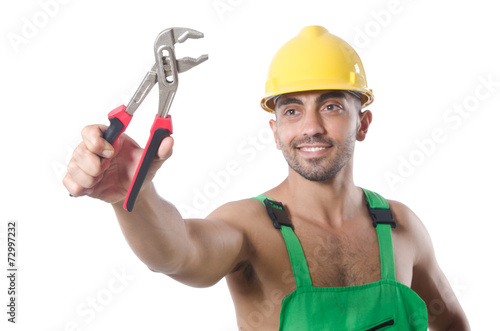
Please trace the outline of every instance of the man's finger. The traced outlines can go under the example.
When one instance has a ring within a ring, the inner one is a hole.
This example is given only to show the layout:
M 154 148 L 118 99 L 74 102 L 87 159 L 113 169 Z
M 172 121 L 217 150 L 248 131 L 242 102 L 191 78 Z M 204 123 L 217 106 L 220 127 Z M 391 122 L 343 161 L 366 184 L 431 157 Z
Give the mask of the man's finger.
M 82 135 L 83 141 L 88 150 L 93 153 L 100 156 L 107 158 L 111 157 L 114 152 L 113 146 L 103 138 L 103 132 L 107 131 L 107 126 L 103 125 L 90 125 L 85 127 L 82 131 Z

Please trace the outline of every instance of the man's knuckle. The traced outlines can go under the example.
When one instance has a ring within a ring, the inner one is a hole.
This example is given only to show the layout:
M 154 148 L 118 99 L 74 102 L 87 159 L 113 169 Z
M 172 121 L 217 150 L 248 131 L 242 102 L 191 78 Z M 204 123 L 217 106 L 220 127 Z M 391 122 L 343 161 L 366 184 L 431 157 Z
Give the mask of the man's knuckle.
M 69 191 L 70 187 L 71 186 L 69 182 L 70 182 L 70 177 L 69 173 L 66 173 L 66 174 L 63 178 L 62 182 L 64 186 L 65 186 L 68 191 Z
M 104 147 L 105 143 L 102 137 L 101 131 L 99 130 L 98 126 L 94 125 L 87 125 L 82 130 L 82 136 L 85 147 L 92 152 L 96 154 L 100 153 Z
M 104 140 L 100 137 L 95 136 L 91 141 L 90 139 L 90 151 L 94 153 L 95 154 L 100 154 L 104 148 L 105 146 Z
M 78 160 L 81 160 L 83 153 L 84 146 L 83 148 L 81 143 L 73 152 L 72 158 L 70 162 L 70 163 L 74 162 L 72 163 L 78 162 Z
M 81 179 L 80 185 L 83 189 L 87 189 L 93 187 L 95 184 L 95 178 L 90 176 L 86 176 Z
M 83 138 L 85 138 L 90 135 L 92 130 L 93 130 L 93 125 L 88 125 L 84 127 L 83 128 L 81 132 L 82 139 Z
M 83 188 L 75 182 L 73 178 L 68 174 L 63 178 L 63 183 L 69 193 L 74 196 L 79 196 L 83 192 Z
M 92 163 L 89 168 L 89 172 L 88 174 L 93 177 L 95 177 L 99 176 L 102 172 L 102 170 L 100 164 L 98 164 Z
M 77 167 L 75 162 L 73 158 L 68 164 L 67 167 L 67 175 L 71 175 L 75 173 L 74 172 Z

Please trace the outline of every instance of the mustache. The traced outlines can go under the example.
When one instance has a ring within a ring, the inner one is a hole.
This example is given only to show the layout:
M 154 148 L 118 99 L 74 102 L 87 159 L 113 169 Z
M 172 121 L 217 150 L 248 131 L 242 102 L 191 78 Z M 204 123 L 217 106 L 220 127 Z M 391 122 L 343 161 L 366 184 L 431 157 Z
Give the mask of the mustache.
M 310 136 L 308 135 L 303 137 L 294 139 L 291 143 L 291 147 L 296 148 L 300 145 L 303 144 L 316 144 L 335 145 L 336 143 L 335 141 L 329 138 L 323 136 L 321 135 Z

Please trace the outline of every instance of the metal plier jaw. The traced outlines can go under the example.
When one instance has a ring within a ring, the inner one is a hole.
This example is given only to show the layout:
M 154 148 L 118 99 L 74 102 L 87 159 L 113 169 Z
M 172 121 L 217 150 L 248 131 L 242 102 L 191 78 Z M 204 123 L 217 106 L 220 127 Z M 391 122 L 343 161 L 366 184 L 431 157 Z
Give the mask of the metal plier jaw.
M 108 114 L 110 126 L 103 136 L 112 145 L 124 131 L 130 122 L 134 113 L 157 82 L 159 89 L 159 97 L 158 112 L 152 125 L 149 139 L 140 160 L 123 205 L 126 210 L 132 211 L 136 200 L 149 169 L 157 153 L 161 140 L 173 133 L 171 119 L 168 114 L 178 86 L 178 74 L 186 71 L 207 60 L 209 55 L 204 54 L 196 59 L 187 57 L 176 60 L 174 45 L 190 39 L 202 38 L 203 34 L 196 30 L 185 28 L 169 28 L 159 34 L 154 45 L 156 63 L 147 74 L 127 106 L 119 106 Z
M 198 39 L 203 37 L 202 33 L 193 29 L 181 28 L 171 28 L 165 30 L 159 34 L 155 42 L 155 55 L 157 68 L 159 88 L 159 105 L 158 116 L 163 117 L 167 116 L 178 86 L 178 74 L 186 71 L 208 59 L 208 55 L 203 55 L 196 59 L 187 57 L 177 60 L 175 55 L 174 46 L 177 43 L 182 43 L 188 39 Z

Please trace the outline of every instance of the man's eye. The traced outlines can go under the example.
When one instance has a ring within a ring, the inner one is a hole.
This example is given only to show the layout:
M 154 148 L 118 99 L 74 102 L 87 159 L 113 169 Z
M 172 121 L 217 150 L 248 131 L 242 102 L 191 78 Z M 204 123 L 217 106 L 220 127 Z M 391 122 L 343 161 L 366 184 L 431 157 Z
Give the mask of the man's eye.
M 294 115 L 296 114 L 296 110 L 294 109 L 287 109 L 284 113 L 284 115 Z
M 329 111 L 338 111 L 342 109 L 342 107 L 338 105 L 334 104 L 329 104 L 327 105 L 326 105 L 325 109 Z

